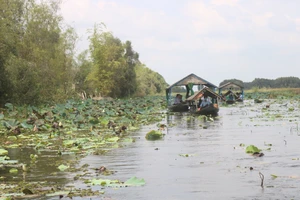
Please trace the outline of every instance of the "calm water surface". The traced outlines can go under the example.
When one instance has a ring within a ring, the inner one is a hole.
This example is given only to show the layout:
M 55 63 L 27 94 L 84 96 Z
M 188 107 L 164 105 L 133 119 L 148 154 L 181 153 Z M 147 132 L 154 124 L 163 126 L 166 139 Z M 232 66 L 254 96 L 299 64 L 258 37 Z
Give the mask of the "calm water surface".
M 273 103 L 269 109 L 265 109 L 265 104 L 253 105 L 245 102 L 244 106 L 224 107 L 220 109 L 219 117 L 213 121 L 205 121 L 201 118 L 182 115 L 169 115 L 163 123 L 168 124 L 168 130 L 163 131 L 166 135 L 164 139 L 159 141 L 147 141 L 144 137 L 147 132 L 158 127 L 148 126 L 135 133 L 136 142 L 124 148 L 114 150 L 104 156 L 88 156 L 82 160 L 82 164 L 89 163 L 92 168 L 104 165 L 111 170 L 117 171 L 110 179 L 126 180 L 133 176 L 145 179 L 146 185 L 141 187 L 115 188 L 105 188 L 105 199 L 147 199 L 151 200 L 208 199 L 300 199 L 300 153 L 299 149 L 300 139 L 300 133 L 296 126 L 299 121 L 299 105 L 290 103 L 289 106 L 297 106 L 293 112 L 288 112 L 288 107 Z M 255 157 L 245 153 L 245 148 L 239 144 L 251 145 L 252 144 L 263 150 L 264 157 Z M 259 171 L 264 175 L 264 188 L 260 187 L 261 181 Z M 183 157 L 179 154 L 189 154 L 191 157 Z M 278 176 L 275 180 L 271 174 Z
M 243 104 L 221 108 L 218 117 L 212 121 L 198 117 L 188 116 L 183 114 L 169 115 L 161 123 L 167 124 L 168 128 L 162 132 L 166 134 L 163 140 L 155 141 L 146 141 L 145 136 L 150 130 L 157 129 L 157 125 L 147 126 L 131 135 L 136 139 L 136 143 L 128 144 L 122 148 L 114 149 L 103 155 L 93 155 L 83 158 L 78 166 L 89 164 L 89 178 L 117 179 L 124 181 L 134 176 L 145 179 L 146 185 L 139 187 L 113 188 L 102 188 L 98 186 L 91 186 L 95 190 L 105 190 L 102 197 L 82 198 L 77 197 L 72 199 L 135 200 L 170 200 L 219 199 L 300 199 L 300 151 L 299 147 L 300 141 L 300 131 L 298 127 L 299 119 L 299 102 L 289 102 L 284 106 L 275 102 L 269 102 L 253 105 L 252 101 Z M 32 177 L 38 180 L 54 178 L 59 181 L 78 188 L 87 188 L 88 186 L 79 181 L 73 181 L 73 175 L 67 174 L 61 174 L 51 175 L 53 167 L 48 169 L 43 168 L 40 173 L 35 172 Z M 264 157 L 255 157 L 245 153 L 245 147 L 252 144 L 263 150 Z M 103 166 L 115 172 L 112 176 L 97 176 L 94 169 Z M 264 175 L 264 186 L 262 189 L 259 171 Z M 55 164 L 55 160 L 51 161 L 48 156 L 46 162 Z M 266 104 L 271 104 L 270 109 L 265 109 Z M 295 111 L 289 111 L 289 107 L 294 107 Z M 70 156 L 62 159 L 75 159 Z M 179 156 L 187 153 L 189 157 Z M 278 176 L 275 180 L 270 174 Z M 50 199 L 59 199 L 55 197 Z

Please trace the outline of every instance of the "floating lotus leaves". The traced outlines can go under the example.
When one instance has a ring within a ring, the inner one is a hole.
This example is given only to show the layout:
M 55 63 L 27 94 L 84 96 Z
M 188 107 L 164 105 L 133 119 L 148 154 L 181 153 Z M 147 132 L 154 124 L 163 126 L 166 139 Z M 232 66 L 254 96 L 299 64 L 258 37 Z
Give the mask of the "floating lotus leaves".
M 4 149 L 0 149 L 0 156 L 8 155 L 8 151 Z
M 93 185 L 98 185 L 110 187 L 122 187 L 137 186 L 141 186 L 146 184 L 144 179 L 140 179 L 136 177 L 133 177 L 124 182 L 124 183 L 118 180 L 100 179 L 96 179 L 88 180 L 87 183 L 89 183 Z
M 9 103 L 6 103 L 5 106 L 6 107 L 11 111 L 13 110 L 13 104 Z
M 179 156 L 186 157 L 191 157 L 197 155 L 195 154 L 179 154 Z
M 107 138 L 106 141 L 109 142 L 113 143 L 118 142 L 120 138 L 118 137 L 110 137 L 112 138 Z
M 18 173 L 18 169 L 14 168 L 11 168 L 9 171 L 9 173 L 15 174 Z
M 257 147 L 253 145 L 250 145 L 246 147 L 246 153 L 259 153 L 261 150 L 257 148 Z
M 139 186 L 144 185 L 146 184 L 144 179 L 140 179 L 136 177 L 133 177 L 131 178 L 123 183 L 125 184 L 123 185 L 130 186 Z
M 7 129 L 13 129 L 18 127 L 20 123 L 15 119 L 10 119 L 12 120 L 4 121 L 3 124 Z
M 58 166 L 58 168 L 60 171 L 64 171 L 70 167 L 63 164 L 62 164 Z
M 162 139 L 163 135 L 161 131 L 152 130 L 146 134 L 145 138 L 148 140 L 157 140 Z

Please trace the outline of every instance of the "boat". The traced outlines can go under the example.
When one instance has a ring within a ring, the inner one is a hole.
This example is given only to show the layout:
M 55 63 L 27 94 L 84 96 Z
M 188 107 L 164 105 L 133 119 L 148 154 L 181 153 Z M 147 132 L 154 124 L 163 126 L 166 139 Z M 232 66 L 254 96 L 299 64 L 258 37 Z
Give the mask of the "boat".
M 227 82 L 229 83 L 224 84 L 219 87 L 219 95 L 220 95 L 226 99 L 225 102 L 228 104 L 233 104 L 237 102 L 243 102 L 244 96 L 244 87 L 236 83 L 232 82 Z M 224 94 L 221 92 L 225 92 Z
M 172 105 L 168 107 L 169 111 L 172 112 L 188 112 L 189 110 L 189 105 L 185 103 L 179 103 L 181 104 Z
M 190 109 L 190 113 L 191 112 L 198 115 L 206 115 L 217 116 L 219 111 L 219 102 L 223 100 L 224 100 L 222 96 L 219 95 L 209 88 L 208 87 L 204 87 L 204 88 L 198 91 L 193 95 L 186 99 L 186 101 L 189 105 Z M 201 107 L 199 107 L 202 97 L 206 97 L 210 98 L 212 103 L 210 105 L 203 108 L 199 109 Z
M 256 99 L 258 98 L 254 99 L 254 103 L 262 103 L 264 101 L 261 99 Z
M 205 88 L 203 87 L 209 88 L 213 91 L 217 89 L 217 86 L 202 78 L 192 73 L 183 78 L 166 88 L 166 97 L 168 109 L 171 112 L 186 112 L 190 111 L 191 105 L 188 104 L 191 103 L 186 101 L 189 97 L 195 94 L 193 87 L 196 86 L 200 89 Z M 186 93 L 185 95 L 185 99 L 182 103 L 176 104 L 174 106 L 174 100 L 175 96 L 173 95 L 172 94 L 172 89 L 174 89 L 174 87 L 184 87 Z

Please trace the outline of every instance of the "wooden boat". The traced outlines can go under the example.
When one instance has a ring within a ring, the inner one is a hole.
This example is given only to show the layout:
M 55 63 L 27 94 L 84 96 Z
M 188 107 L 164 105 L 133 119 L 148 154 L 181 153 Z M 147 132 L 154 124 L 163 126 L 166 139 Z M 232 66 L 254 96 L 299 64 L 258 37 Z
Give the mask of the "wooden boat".
M 254 99 L 254 103 L 262 103 L 264 101 L 261 99 Z
M 203 115 L 210 115 L 215 116 L 217 115 L 219 111 L 219 107 L 218 105 L 219 101 L 224 100 L 222 97 L 210 89 L 206 87 L 196 92 L 195 94 L 185 100 L 188 102 L 188 103 L 190 107 L 190 111 L 196 114 Z M 199 105 L 200 105 L 199 101 L 201 101 L 201 98 L 205 96 L 208 97 L 212 99 L 212 104 L 203 108 L 202 107 L 199 111 Z
M 228 99 L 227 101 L 226 99 L 226 103 L 229 104 L 233 104 L 237 101 Z
M 219 87 L 219 95 L 221 95 L 225 98 L 227 99 L 226 102 L 228 104 L 234 104 L 236 102 L 243 102 L 244 92 L 244 87 L 238 84 L 231 82 L 229 82 Z M 222 91 L 227 91 L 223 94 L 222 95 Z
M 194 74 L 191 74 L 173 84 L 166 88 L 166 98 L 167 102 L 168 110 L 172 112 L 185 112 L 190 111 L 191 105 L 188 103 L 192 103 L 185 100 L 196 93 L 192 90 L 194 86 L 198 86 L 198 88 L 202 88 L 206 87 L 211 89 L 211 91 L 216 90 L 217 86 L 205 80 Z M 185 87 L 186 94 L 184 103 L 183 104 L 179 104 L 173 105 L 174 101 L 174 99 L 172 96 L 172 88 L 174 88 L 175 87 Z
M 202 108 L 198 111 L 198 109 L 195 113 L 195 114 L 204 115 L 208 115 L 217 116 L 218 114 L 219 108 L 217 104 L 210 104 L 209 106 Z
M 181 104 L 172 105 L 168 107 L 169 111 L 174 112 L 188 112 L 189 110 L 189 105 L 184 103 L 179 103 Z

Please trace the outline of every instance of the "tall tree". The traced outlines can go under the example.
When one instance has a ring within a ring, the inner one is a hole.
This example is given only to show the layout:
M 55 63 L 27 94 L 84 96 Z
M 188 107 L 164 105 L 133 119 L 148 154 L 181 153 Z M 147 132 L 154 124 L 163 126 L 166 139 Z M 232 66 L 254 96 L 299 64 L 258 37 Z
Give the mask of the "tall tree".
M 99 93 L 104 96 L 121 97 L 126 97 L 133 94 L 136 89 L 136 85 L 135 66 L 138 61 L 138 54 L 133 51 L 131 44 L 129 41 L 124 44 L 122 44 L 121 40 L 113 36 L 112 33 L 104 31 L 105 28 L 103 24 L 95 25 L 94 29 L 90 38 L 90 52 L 92 60 L 93 65 L 90 73 L 87 78 L 88 81 L 91 87 L 96 88 Z
M 140 63 L 139 59 L 139 55 L 133 50 L 132 45 L 130 41 L 126 41 L 124 45 L 125 47 L 125 53 L 124 58 L 125 56 L 127 66 L 124 68 L 123 77 L 124 75 L 124 80 L 122 86 L 122 96 L 129 96 L 134 94 L 137 88 L 136 75 L 135 69 L 136 65 Z
M 5 64 L 5 70 L 12 85 L 13 100 L 18 103 L 36 103 L 45 102 L 63 99 L 71 92 L 73 77 L 72 68 L 74 51 L 73 51 L 76 39 L 76 35 L 73 29 L 69 27 L 63 28 L 63 18 L 58 14 L 60 3 L 58 0 L 52 0 L 45 2 L 37 3 L 33 0 L 12 0 L 18 2 L 24 2 L 20 8 L 21 17 L 19 17 L 12 13 L 13 17 L 18 19 L 18 23 L 15 32 L 17 35 L 14 42 L 15 46 L 15 54 L 10 54 Z

